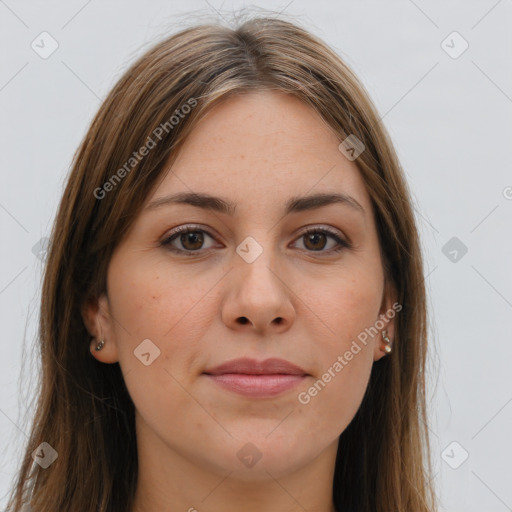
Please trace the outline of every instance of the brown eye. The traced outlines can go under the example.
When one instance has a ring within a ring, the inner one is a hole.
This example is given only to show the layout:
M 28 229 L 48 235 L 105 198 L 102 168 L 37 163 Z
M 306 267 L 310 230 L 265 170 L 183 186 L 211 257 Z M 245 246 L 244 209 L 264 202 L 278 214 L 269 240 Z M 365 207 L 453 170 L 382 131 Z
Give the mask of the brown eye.
M 174 252 L 186 255 L 190 255 L 201 252 L 201 249 L 207 249 L 211 247 L 203 247 L 207 238 L 213 239 L 213 237 L 206 231 L 197 227 L 185 225 L 176 229 L 159 244 L 164 247 L 165 247 Z
M 305 249 L 309 252 L 318 252 L 325 253 L 338 252 L 346 248 L 350 248 L 351 244 L 340 237 L 337 233 L 326 228 L 313 228 L 303 233 L 299 238 L 299 240 L 304 240 L 303 244 Z M 334 243 L 329 247 L 325 248 L 328 244 L 330 238 Z
M 320 232 L 316 232 L 314 233 L 309 233 L 304 236 L 305 244 L 306 248 L 313 250 L 321 250 L 325 247 L 327 238 L 325 234 Z
M 195 250 L 200 249 L 204 241 L 204 237 L 200 231 L 191 231 L 180 235 L 180 241 L 183 246 L 186 250 Z

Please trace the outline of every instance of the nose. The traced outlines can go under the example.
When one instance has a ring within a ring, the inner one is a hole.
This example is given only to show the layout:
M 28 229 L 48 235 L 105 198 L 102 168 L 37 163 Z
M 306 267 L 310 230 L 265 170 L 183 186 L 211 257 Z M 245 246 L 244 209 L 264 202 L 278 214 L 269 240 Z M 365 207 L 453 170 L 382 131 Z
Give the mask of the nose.
M 234 330 L 252 331 L 264 335 L 287 331 L 295 320 L 295 308 L 293 304 L 293 293 L 289 273 L 280 264 L 271 249 L 266 248 L 252 261 L 243 257 L 236 253 L 233 258 L 234 266 L 227 276 L 229 280 L 226 294 L 221 306 L 221 314 L 223 322 L 230 328 Z

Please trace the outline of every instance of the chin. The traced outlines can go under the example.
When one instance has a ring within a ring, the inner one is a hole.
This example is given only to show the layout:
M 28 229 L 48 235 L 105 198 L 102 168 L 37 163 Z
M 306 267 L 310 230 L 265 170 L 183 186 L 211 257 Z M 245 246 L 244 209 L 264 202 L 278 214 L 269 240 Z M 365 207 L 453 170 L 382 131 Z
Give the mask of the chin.
M 230 477 L 247 482 L 255 482 L 267 480 L 272 477 L 277 478 L 293 473 L 309 463 L 318 456 L 323 447 L 316 447 L 304 443 L 304 436 L 296 439 L 284 432 L 272 439 L 275 433 L 268 435 L 269 431 L 255 436 L 254 432 L 234 439 L 227 445 L 222 447 L 222 453 L 218 453 L 213 462 L 221 473 L 234 472 Z

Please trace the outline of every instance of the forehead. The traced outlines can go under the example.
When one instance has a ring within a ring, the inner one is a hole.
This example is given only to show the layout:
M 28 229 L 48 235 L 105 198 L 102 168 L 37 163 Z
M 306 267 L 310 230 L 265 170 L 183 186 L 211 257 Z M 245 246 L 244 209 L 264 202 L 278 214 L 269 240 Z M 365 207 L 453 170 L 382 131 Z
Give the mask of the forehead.
M 216 195 L 228 196 L 240 203 L 268 201 L 273 202 L 283 201 L 283 197 L 303 195 L 307 193 L 332 192 L 345 193 L 352 196 L 368 210 L 372 206 L 358 167 L 337 149 L 343 135 L 337 136 L 313 108 L 291 95 L 273 91 L 247 93 L 230 98 L 215 106 L 196 125 L 181 148 L 172 166 L 152 198 L 173 192 L 203 192 Z

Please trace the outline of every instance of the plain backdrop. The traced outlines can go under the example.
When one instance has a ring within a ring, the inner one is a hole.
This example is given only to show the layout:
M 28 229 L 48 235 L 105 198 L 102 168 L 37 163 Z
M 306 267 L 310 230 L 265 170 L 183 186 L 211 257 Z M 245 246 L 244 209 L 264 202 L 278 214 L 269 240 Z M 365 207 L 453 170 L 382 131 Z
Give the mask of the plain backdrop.
M 288 0 L 259 2 L 256 8 L 286 13 L 331 45 L 363 81 L 391 135 L 411 187 L 424 250 L 430 315 L 429 388 L 430 428 L 436 483 L 443 510 L 454 512 L 503 512 L 512 510 L 512 387 L 511 383 L 512 341 L 509 329 L 512 318 L 512 153 L 512 6 L 510 0 L 452 1 L 401 0 L 385 1 Z M 117 0 L 27 1 L 0 0 L 0 142 L 0 237 L 0 319 L 2 330 L 0 369 L 0 506 L 3 505 L 27 437 L 38 368 L 22 361 L 35 354 L 44 239 L 48 236 L 72 157 L 102 99 L 132 60 L 159 39 L 179 29 L 188 12 L 217 19 L 250 4 L 242 1 L 192 0 L 186 2 Z M 33 48 L 44 36 L 46 52 L 59 45 L 46 59 Z

